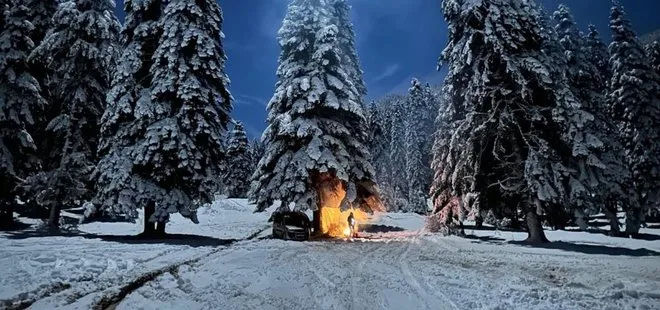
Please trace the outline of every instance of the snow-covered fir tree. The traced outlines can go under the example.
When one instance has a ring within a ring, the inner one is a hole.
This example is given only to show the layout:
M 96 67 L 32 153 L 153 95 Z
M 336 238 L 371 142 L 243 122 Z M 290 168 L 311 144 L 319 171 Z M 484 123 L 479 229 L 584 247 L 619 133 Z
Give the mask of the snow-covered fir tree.
M 435 98 L 429 85 L 423 85 L 418 79 L 413 79 L 411 83 L 406 109 L 404 138 L 405 136 L 405 174 L 407 182 L 408 211 L 422 213 L 426 213 L 427 208 L 426 203 L 431 180 L 430 157 L 429 133 L 433 132 L 432 128 L 434 117 L 432 116 L 436 110 Z
M 598 31 L 597 30 L 595 25 L 591 24 L 588 27 L 588 31 L 585 40 L 585 45 L 587 57 L 587 60 L 591 62 L 598 70 L 602 79 L 605 81 L 605 85 L 610 82 L 612 72 L 609 61 L 610 57 L 609 51 L 607 45 L 602 40 Z
M 12 221 L 14 200 L 15 194 L 13 189 L 32 173 L 40 169 L 40 163 L 36 155 L 36 146 L 31 135 L 40 121 L 47 103 L 40 93 L 41 89 L 37 79 L 31 74 L 27 60 L 30 53 L 35 46 L 30 36 L 35 27 L 28 21 L 30 10 L 22 1 L 12 1 L 3 1 L 0 6 L 3 10 L 0 31 L 0 180 L 0 225 L 9 225 Z
M 556 24 L 555 28 L 568 65 L 567 75 L 573 92 L 580 103 L 583 110 L 592 115 L 593 121 L 589 123 L 580 130 L 586 140 L 595 139 L 602 142 L 594 151 L 603 162 L 591 161 L 586 161 L 587 165 L 582 164 L 572 167 L 582 175 L 588 175 L 593 179 L 586 183 L 590 189 L 577 197 L 571 197 L 567 210 L 575 215 L 581 228 L 586 229 L 586 222 L 583 215 L 594 214 L 604 210 L 608 215 L 611 221 L 613 233 L 618 234 L 619 230 L 617 215 L 617 206 L 622 205 L 624 209 L 635 208 L 636 202 L 632 181 L 626 161 L 624 149 L 619 140 L 619 135 L 615 125 L 608 116 L 605 95 L 607 83 L 596 65 L 600 64 L 599 56 L 589 59 L 594 54 L 588 53 L 591 47 L 580 32 L 568 7 L 562 4 L 553 15 Z
M 431 173 L 430 168 L 431 150 L 435 128 L 434 117 L 437 113 L 439 102 L 438 93 L 435 88 L 419 83 L 420 89 L 416 103 L 411 103 L 411 94 L 399 95 L 389 95 L 374 101 L 371 105 L 369 114 L 370 138 L 369 146 L 376 172 L 376 176 L 381 192 L 382 197 L 389 211 L 424 212 L 426 204 L 419 204 L 409 203 L 409 182 L 406 176 L 409 150 L 408 144 L 416 146 L 411 150 L 418 150 L 421 155 L 421 173 L 427 173 L 426 185 L 421 186 L 422 192 L 419 197 L 427 195 Z M 406 137 L 414 132 L 407 129 L 407 124 L 415 124 L 419 130 L 416 136 L 420 144 L 410 143 Z M 410 105 L 421 105 L 420 110 L 413 110 Z
M 393 180 L 391 173 L 392 163 L 390 162 L 391 128 L 391 121 L 392 111 L 390 103 L 397 99 L 393 96 L 387 96 L 372 103 L 369 109 L 369 148 L 376 175 L 376 179 L 379 185 L 381 192 L 381 196 L 389 211 L 396 211 L 392 208 L 397 205 L 393 200 L 391 193 L 393 193 L 392 186 Z
M 49 223 L 52 229 L 59 229 L 59 212 L 61 208 L 73 206 L 76 201 L 90 198 L 92 186 L 88 181 L 96 163 L 96 150 L 98 143 L 99 123 L 105 107 L 105 97 L 110 87 L 110 77 L 118 49 L 117 43 L 120 25 L 114 14 L 114 6 L 108 0 L 72 0 L 62 4 L 55 15 L 53 28 L 49 31 L 41 43 L 32 53 L 31 59 L 46 65 L 46 69 L 51 73 L 51 79 L 58 82 L 50 84 L 51 111 L 55 114 L 48 120 L 45 148 L 41 150 L 44 161 L 44 171 L 28 179 L 23 189 L 25 200 L 34 199 L 38 205 L 51 209 Z
M 295 210 L 314 210 L 315 225 L 319 225 L 321 189 L 326 183 L 343 188 L 347 193 L 343 206 L 370 208 L 365 200 L 378 195 L 374 181 L 374 174 L 367 145 L 368 132 L 366 115 L 360 100 L 360 94 L 342 61 L 344 51 L 339 40 L 345 30 L 336 25 L 336 11 L 331 0 L 294 0 L 290 4 L 278 36 L 282 51 L 279 59 L 278 80 L 275 93 L 268 106 L 268 127 L 264 133 L 265 153 L 254 176 L 249 196 L 257 205 L 258 211 L 263 211 L 277 200 L 282 202 L 281 209 L 288 209 L 293 204 Z
M 657 206 L 660 194 L 660 79 L 652 68 L 642 45 L 635 34 L 623 8 L 617 1 L 613 1 L 610 18 L 610 28 L 612 32 L 612 41 L 610 45 L 611 63 L 613 71 L 608 98 L 608 102 L 611 116 L 618 125 L 629 160 L 640 208 L 630 208 L 626 210 L 626 234 L 637 234 L 643 219 L 643 211 Z
M 444 88 L 447 101 L 439 116 L 441 126 L 434 147 L 434 177 L 431 193 L 436 208 L 429 222 L 450 233 L 460 233 L 460 221 L 466 209 L 472 213 L 518 205 L 526 216 L 529 242 L 547 242 L 538 215 L 569 203 L 570 198 L 586 189 L 584 177 L 569 168 L 601 161 L 591 150 L 600 142 L 596 139 L 586 141 L 580 130 L 590 121 L 590 115 L 580 109 L 580 105 L 571 92 L 568 81 L 565 77 L 566 63 L 556 51 L 560 48 L 536 4 L 527 1 L 481 0 L 475 1 L 443 0 L 444 15 L 449 25 L 450 42 L 440 58 L 450 67 Z
M 367 94 L 367 89 L 364 81 L 359 59 L 355 47 L 355 32 L 350 17 L 351 8 L 347 0 L 334 0 L 336 12 L 336 16 L 338 20 L 336 26 L 341 30 L 338 34 L 338 41 L 343 50 L 342 62 L 344 63 L 345 70 L 357 90 L 359 95 L 361 95 L 359 99 L 361 104 L 364 104 L 361 97 Z
M 227 161 L 228 165 L 224 180 L 224 184 L 226 187 L 226 191 L 229 198 L 245 198 L 249 189 L 250 177 L 254 171 L 251 167 L 251 161 L 248 138 L 242 123 L 236 122 L 228 138 L 227 149 Z
M 29 33 L 35 47 L 40 45 L 46 34 L 55 24 L 54 16 L 61 1 L 57 0 L 22 0 L 26 7 L 29 8 L 27 20 L 33 25 L 33 30 Z M 41 89 L 41 95 L 49 104 L 45 110 L 43 119 L 46 122 L 53 117 L 59 114 L 59 110 L 53 107 L 52 102 L 50 86 L 57 85 L 58 82 L 49 68 L 48 64 L 44 63 L 48 59 L 38 58 L 31 58 L 29 61 L 29 72 L 36 78 L 40 85 Z M 38 123 L 35 129 L 30 133 L 40 151 L 40 158 L 44 159 L 42 155 L 49 153 L 47 150 L 49 142 L 45 134 L 46 123 Z
M 35 45 L 39 45 L 44 38 L 46 34 L 53 26 L 57 20 L 53 18 L 58 8 L 58 4 L 62 1 L 58 0 L 23 0 L 24 4 L 29 8 L 28 19 L 34 27 L 30 37 L 33 41 Z
M 394 97 L 391 103 L 391 112 L 389 116 L 391 123 L 389 127 L 390 142 L 389 149 L 389 162 L 391 163 L 390 172 L 392 179 L 389 195 L 391 196 L 392 208 L 397 211 L 404 211 L 409 209 L 408 204 L 408 183 L 405 177 L 406 173 L 406 149 L 405 134 L 406 120 L 408 113 L 406 107 L 408 101 L 407 97 Z
M 650 63 L 656 74 L 660 75 L 660 42 L 656 41 L 654 41 L 646 46 L 646 51 L 648 56 L 650 60 Z
M 224 72 L 225 55 L 221 43 L 222 11 L 215 0 L 188 1 L 130 0 L 125 2 L 126 19 L 122 32 L 124 48 L 113 79 L 113 86 L 107 98 L 107 109 L 103 116 L 99 152 L 101 159 L 94 174 L 98 191 L 94 204 L 113 215 L 137 218 L 137 208 L 145 207 L 145 234 L 153 233 L 154 222 L 158 222 L 157 233 L 163 233 L 170 213 L 179 213 L 197 223 L 196 210 L 200 203 L 209 203 L 217 192 L 219 179 L 225 165 L 223 138 L 231 108 L 231 96 L 227 89 L 228 79 Z
M 383 110 L 376 102 L 372 102 L 368 107 L 368 119 L 369 137 L 368 142 L 373 165 L 375 169 L 377 179 L 382 188 L 384 173 L 384 169 L 387 169 L 388 165 L 387 160 L 387 150 L 389 145 L 389 141 L 387 138 L 386 129 L 387 125 L 385 120 L 386 116 Z
M 250 165 L 251 176 L 256 170 L 260 161 L 264 154 L 264 146 L 259 137 L 258 139 L 253 139 L 250 143 L 249 147 Z

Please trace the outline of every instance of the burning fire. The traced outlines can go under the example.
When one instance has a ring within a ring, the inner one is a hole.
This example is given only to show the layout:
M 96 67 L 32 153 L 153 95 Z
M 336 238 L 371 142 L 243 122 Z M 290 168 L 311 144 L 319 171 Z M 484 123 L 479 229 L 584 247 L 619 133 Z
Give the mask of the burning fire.
M 356 223 L 355 227 L 356 233 L 359 224 L 364 224 L 370 219 L 367 213 L 357 209 L 341 211 L 341 203 L 346 195 L 346 191 L 338 180 L 326 174 L 323 176 L 318 188 L 321 202 L 320 209 L 320 222 L 321 234 L 333 238 L 342 238 L 351 237 L 348 217 L 352 211 Z
M 349 224 L 347 219 L 352 211 L 356 224 L 355 228 L 357 233 L 358 225 L 366 223 L 369 219 L 368 214 L 360 210 L 351 210 L 341 211 L 339 207 L 335 208 L 331 207 L 321 207 L 321 233 L 324 235 L 335 238 L 342 238 L 351 237 Z

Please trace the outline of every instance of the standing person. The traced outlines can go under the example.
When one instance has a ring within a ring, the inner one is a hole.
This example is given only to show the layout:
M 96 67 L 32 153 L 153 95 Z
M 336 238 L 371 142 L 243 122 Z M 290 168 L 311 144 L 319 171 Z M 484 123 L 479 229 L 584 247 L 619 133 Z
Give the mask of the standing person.
M 348 222 L 350 230 L 350 238 L 357 237 L 357 235 L 355 229 L 355 224 L 356 224 L 353 213 L 351 212 L 348 217 Z

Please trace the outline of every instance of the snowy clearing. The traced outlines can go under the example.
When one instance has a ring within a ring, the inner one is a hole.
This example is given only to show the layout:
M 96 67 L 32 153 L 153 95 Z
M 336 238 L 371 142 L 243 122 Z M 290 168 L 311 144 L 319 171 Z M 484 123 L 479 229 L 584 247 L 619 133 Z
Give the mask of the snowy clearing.
M 8 308 L 7 300 L 29 300 L 30 309 L 89 309 L 102 305 L 125 309 L 476 309 L 660 309 L 660 241 L 632 240 L 582 232 L 547 231 L 548 237 L 555 242 L 542 248 L 525 246 L 509 242 L 523 240 L 526 233 L 479 230 L 468 230 L 469 238 L 447 237 L 419 234 L 424 218 L 415 214 L 382 214 L 376 217 L 376 225 L 406 228 L 406 231 L 385 232 L 368 235 L 382 239 L 345 241 L 293 242 L 254 239 L 225 246 L 211 246 L 192 238 L 180 243 L 167 240 L 161 243 L 131 242 L 117 238 L 93 238 L 91 234 L 75 237 L 31 237 L 17 233 L 0 235 L 1 262 L 6 274 L 0 280 L 0 308 Z M 241 200 L 218 201 L 211 207 L 200 210 L 200 225 L 196 225 L 176 216 L 168 227 L 170 233 L 206 236 L 210 239 L 244 239 L 267 226 L 268 213 L 251 213 L 254 207 Z M 83 232 L 104 235 L 136 234 L 141 230 L 140 224 L 120 223 L 92 223 L 79 226 Z M 127 286 L 140 277 L 140 285 Z M 648 229 L 644 233 L 658 234 L 658 230 Z

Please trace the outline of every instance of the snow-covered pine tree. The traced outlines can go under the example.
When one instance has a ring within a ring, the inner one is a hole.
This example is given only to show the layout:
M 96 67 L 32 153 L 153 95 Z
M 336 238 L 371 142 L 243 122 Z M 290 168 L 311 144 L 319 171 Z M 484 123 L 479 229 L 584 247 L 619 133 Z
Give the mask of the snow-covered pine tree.
M 278 35 L 282 51 L 280 55 L 276 91 L 268 106 L 268 127 L 264 133 L 265 153 L 254 176 L 249 196 L 257 204 L 257 211 L 263 211 L 277 200 L 281 201 L 281 209 L 289 209 L 292 203 L 295 210 L 314 210 L 315 229 L 319 229 L 321 199 L 328 185 L 348 192 L 342 205 L 369 209 L 372 205 L 365 200 L 378 196 L 366 141 L 368 136 L 365 112 L 360 102 L 360 95 L 342 62 L 343 50 L 339 41 L 341 30 L 332 22 L 337 21 L 331 0 L 292 0 Z
M 32 24 L 34 28 L 29 34 L 36 48 L 40 45 L 46 34 L 53 26 L 55 22 L 53 18 L 61 1 L 59 0 L 22 0 L 26 7 L 29 8 L 27 20 Z M 54 117 L 59 114 L 59 110 L 52 104 L 51 92 L 50 87 L 59 83 L 49 69 L 47 64 L 43 62 L 49 60 L 37 58 L 31 58 L 29 61 L 29 71 L 37 80 L 40 85 L 42 97 L 49 103 L 43 114 L 44 121 L 47 122 Z M 36 145 L 40 151 L 40 159 L 44 159 L 43 156 L 48 154 L 49 142 L 45 135 L 47 123 L 38 123 L 35 129 L 31 133 Z
M 447 99 L 447 108 L 440 111 L 441 127 L 434 147 L 435 155 L 433 166 L 435 173 L 431 193 L 436 210 L 430 220 L 440 221 L 440 228 L 449 232 L 457 232 L 463 210 L 478 210 L 501 209 L 508 205 L 519 206 L 526 216 L 529 242 L 547 242 L 538 215 L 542 210 L 549 211 L 554 207 L 568 203 L 570 193 L 584 190 L 584 180 L 569 168 L 567 161 L 600 160 L 590 151 L 594 145 L 574 137 L 582 136 L 579 130 L 589 122 L 589 115 L 583 111 L 571 92 L 565 75 L 566 63 L 556 51 L 558 47 L 536 4 L 529 1 L 481 0 L 475 1 L 443 0 L 444 15 L 449 25 L 450 42 L 440 58 L 450 66 L 444 88 Z
M 432 132 L 430 124 L 433 124 L 433 112 L 435 109 L 434 98 L 429 85 L 424 86 L 418 79 L 413 79 L 409 91 L 406 109 L 404 137 L 405 135 L 405 173 L 408 191 L 408 212 L 426 213 L 427 208 L 426 203 L 431 178 L 430 161 L 429 155 L 430 151 L 426 149 L 428 145 L 427 141 Z
M 660 80 L 655 72 L 651 67 L 642 45 L 635 34 L 622 6 L 614 0 L 610 18 L 610 28 L 612 32 L 612 41 L 610 45 L 611 63 L 613 70 L 608 97 L 609 111 L 613 119 L 618 125 L 629 160 L 640 208 L 627 208 L 626 213 L 626 233 L 630 235 L 636 235 L 643 220 L 643 212 L 658 205 L 660 193 Z
M 391 131 L 390 132 L 391 123 L 390 121 L 392 112 L 390 104 L 395 96 L 388 96 L 373 102 L 368 110 L 369 114 L 368 118 L 369 122 L 369 145 L 370 153 L 372 157 L 371 161 L 375 170 L 375 175 L 381 192 L 381 196 L 386 206 L 390 209 L 387 211 L 395 211 L 391 208 L 397 205 L 392 202 L 392 184 L 390 156 L 389 155 Z
M 188 1 L 130 0 L 125 2 L 126 21 L 122 31 L 124 47 L 107 101 L 108 107 L 102 118 L 102 135 L 99 150 L 101 158 L 94 175 L 97 182 L 98 194 L 94 203 L 111 214 L 137 218 L 137 207 L 145 207 L 145 234 L 154 233 L 154 222 L 158 222 L 157 231 L 163 233 L 169 214 L 177 212 L 197 223 L 196 210 L 200 203 L 209 203 L 218 189 L 218 178 L 225 164 L 222 133 L 226 131 L 231 105 L 231 96 L 227 89 L 228 79 L 224 72 L 225 55 L 221 43 L 222 11 L 215 0 Z
M 660 42 L 656 41 L 654 41 L 646 46 L 646 50 L 648 57 L 649 57 L 651 66 L 658 75 L 660 75 Z
M 602 79 L 603 79 L 606 85 L 610 82 L 612 71 L 609 60 L 610 56 L 607 45 L 602 40 L 598 31 L 597 30 L 595 25 L 591 24 L 588 27 L 588 32 L 585 39 L 585 45 L 587 58 L 598 70 Z
M 336 15 L 338 19 L 336 26 L 341 30 L 338 34 L 338 40 L 343 50 L 342 62 L 344 62 L 344 69 L 355 86 L 360 96 L 359 100 L 361 105 L 365 105 L 361 97 L 367 94 L 367 89 L 364 81 L 359 59 L 355 47 L 355 34 L 352 22 L 350 16 L 351 8 L 346 0 L 334 0 L 335 2 Z
M 23 0 L 25 5 L 29 8 L 28 19 L 34 27 L 30 37 L 33 40 L 34 44 L 38 46 L 44 38 L 46 34 L 56 21 L 53 17 L 58 9 L 59 0 Z
M 40 122 L 47 103 L 40 93 L 41 88 L 36 78 L 30 73 L 27 59 L 34 46 L 29 34 L 35 29 L 28 19 L 30 9 L 21 1 L 3 1 L 0 6 L 3 10 L 3 18 L 0 29 L 0 180 L 0 225 L 10 225 L 13 217 L 13 208 L 15 197 L 14 188 L 21 183 L 25 177 L 40 169 L 40 163 L 36 155 L 36 146 L 32 138 L 31 133 Z
M 567 75 L 573 92 L 580 103 L 583 110 L 593 115 L 593 120 L 581 129 L 582 135 L 586 140 L 595 139 L 602 142 L 594 151 L 602 161 L 586 161 L 587 165 L 577 165 L 572 167 L 582 175 L 589 175 L 592 180 L 586 183 L 589 190 L 576 197 L 571 197 L 571 203 L 567 207 L 567 211 L 574 214 L 582 228 L 586 229 L 585 215 L 593 214 L 603 211 L 609 215 L 613 234 L 619 234 L 619 226 L 617 216 L 617 206 L 622 205 L 624 209 L 635 208 L 636 202 L 634 189 L 630 185 L 632 181 L 626 161 L 624 149 L 619 140 L 617 128 L 608 116 L 605 96 L 606 82 L 596 64 L 600 64 L 604 55 L 597 55 L 593 59 L 589 59 L 591 47 L 599 47 L 595 44 L 590 45 L 580 32 L 568 6 L 560 5 L 553 15 L 556 24 L 555 28 L 568 65 Z
M 406 105 L 408 99 L 404 96 L 392 98 L 391 107 L 389 132 L 390 136 L 389 157 L 389 162 L 391 163 L 390 172 L 392 182 L 390 183 L 391 189 L 390 194 L 392 199 L 390 207 L 397 211 L 404 211 L 409 209 L 408 200 L 408 183 L 405 177 L 406 173 L 406 158 L 405 139 L 407 110 Z
M 251 158 L 249 152 L 248 137 L 241 122 L 236 122 L 228 138 L 227 149 L 227 160 L 228 164 L 227 171 L 224 178 L 224 184 L 229 198 L 245 198 L 249 189 L 251 173 L 255 172 L 251 168 Z
M 260 139 L 258 137 L 257 139 L 253 139 L 249 146 L 250 166 L 250 172 L 251 170 L 250 177 L 251 177 L 257 169 L 259 162 L 263 156 L 264 154 L 264 146 Z
M 78 201 L 91 198 L 92 188 L 89 179 L 97 160 L 96 153 L 98 142 L 99 123 L 105 107 L 105 97 L 110 87 L 110 76 L 118 50 L 117 43 L 120 25 L 114 14 L 113 3 L 106 0 L 71 0 L 60 5 L 54 17 L 54 24 L 41 43 L 32 53 L 30 59 L 45 65 L 55 83 L 50 86 L 51 110 L 55 115 L 48 121 L 46 137 L 48 149 L 41 151 L 48 153 L 44 157 L 44 171 L 28 179 L 22 190 L 26 200 L 33 199 L 42 207 L 50 209 L 49 225 L 51 229 L 59 230 L 59 209 L 72 206 Z
M 376 177 L 382 189 L 382 184 L 383 180 L 380 178 L 384 176 L 384 169 L 387 169 L 387 162 L 385 160 L 387 156 L 386 152 L 389 144 L 384 128 L 386 127 L 385 114 L 381 111 L 381 107 L 375 102 L 373 102 L 369 105 L 368 114 L 368 119 L 369 137 L 368 142 L 371 156 L 371 161 L 375 168 L 376 173 Z

